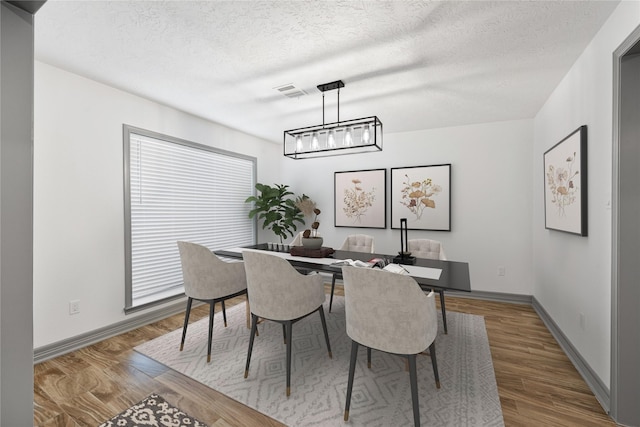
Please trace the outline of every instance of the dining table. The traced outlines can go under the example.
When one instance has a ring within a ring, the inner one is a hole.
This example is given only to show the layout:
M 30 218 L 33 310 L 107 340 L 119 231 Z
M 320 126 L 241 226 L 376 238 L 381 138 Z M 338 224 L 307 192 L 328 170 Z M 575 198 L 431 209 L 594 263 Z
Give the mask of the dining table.
M 360 261 L 367 263 L 373 260 L 382 260 L 387 264 L 392 264 L 397 255 L 392 255 L 380 253 L 371 253 L 337 250 L 325 251 L 325 257 L 291 255 L 292 248 L 288 251 L 278 250 L 276 245 L 269 245 L 265 242 L 253 245 L 217 250 L 213 252 L 220 257 L 235 259 L 242 259 L 242 251 L 247 250 L 255 250 L 264 251 L 285 259 L 297 269 L 322 272 L 330 274 L 341 274 L 342 265 L 346 265 L 345 260 Z M 415 263 L 410 265 L 400 265 L 403 270 L 414 279 L 424 289 L 431 289 L 439 291 L 452 291 L 471 292 L 469 269 L 468 262 L 415 258 Z
M 263 251 L 285 259 L 294 267 L 300 271 L 313 271 L 329 274 L 336 278 L 342 278 L 342 265 L 353 265 L 360 261 L 364 267 L 372 266 L 376 264 L 394 267 L 396 272 L 410 275 L 424 291 L 432 290 L 439 293 L 444 332 L 448 333 L 444 292 L 449 291 L 471 292 L 469 266 L 467 262 L 418 258 L 412 258 L 410 264 L 398 264 L 393 262 L 399 256 L 379 253 L 372 253 L 338 250 L 326 247 L 322 247 L 316 250 L 306 250 L 302 247 L 291 247 L 286 250 L 284 245 L 261 243 L 252 245 L 218 250 L 213 251 L 217 256 L 238 260 L 242 259 L 242 253 L 246 250 Z M 247 305 L 247 323 L 249 323 L 249 309 Z M 330 295 L 333 300 L 333 287 Z

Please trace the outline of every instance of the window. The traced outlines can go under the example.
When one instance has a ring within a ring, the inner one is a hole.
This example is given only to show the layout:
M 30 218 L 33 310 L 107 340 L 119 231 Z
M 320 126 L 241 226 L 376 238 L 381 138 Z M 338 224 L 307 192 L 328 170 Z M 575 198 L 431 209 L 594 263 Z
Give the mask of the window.
M 213 250 L 254 244 L 256 239 L 255 222 L 247 217 L 251 206 L 243 201 L 255 191 L 256 159 L 140 129 L 124 125 L 125 236 L 126 280 L 125 313 L 184 294 L 181 265 L 176 241 L 183 240 L 201 244 Z

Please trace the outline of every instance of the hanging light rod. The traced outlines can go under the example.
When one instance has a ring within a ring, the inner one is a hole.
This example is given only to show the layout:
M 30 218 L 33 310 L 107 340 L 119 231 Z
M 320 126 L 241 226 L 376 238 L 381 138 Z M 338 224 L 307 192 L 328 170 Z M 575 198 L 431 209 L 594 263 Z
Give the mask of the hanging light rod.
M 321 84 L 316 87 L 322 92 L 323 99 L 322 106 L 323 117 L 321 125 L 312 126 L 284 131 L 284 155 L 294 159 L 301 159 L 380 151 L 382 150 L 382 122 L 375 116 L 358 119 L 340 121 L 340 89 L 346 85 L 340 80 L 333 82 Z M 324 101 L 325 91 L 337 90 L 337 122 L 325 123 L 325 106 Z

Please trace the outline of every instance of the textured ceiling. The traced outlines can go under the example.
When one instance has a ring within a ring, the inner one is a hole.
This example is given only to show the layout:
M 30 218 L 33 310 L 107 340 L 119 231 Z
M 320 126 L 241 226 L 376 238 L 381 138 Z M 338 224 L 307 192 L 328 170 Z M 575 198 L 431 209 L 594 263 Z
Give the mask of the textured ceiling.
M 322 97 L 316 85 L 340 79 L 347 85 L 340 92 L 340 119 L 350 119 L 378 115 L 387 133 L 533 117 L 616 6 L 617 1 L 440 1 L 290 1 L 73 1 L 49 0 L 36 15 L 35 59 L 272 141 L 281 143 L 283 130 L 322 123 Z M 326 122 L 336 121 L 336 91 L 326 92 Z M 291 83 L 308 94 L 289 99 L 274 88 Z

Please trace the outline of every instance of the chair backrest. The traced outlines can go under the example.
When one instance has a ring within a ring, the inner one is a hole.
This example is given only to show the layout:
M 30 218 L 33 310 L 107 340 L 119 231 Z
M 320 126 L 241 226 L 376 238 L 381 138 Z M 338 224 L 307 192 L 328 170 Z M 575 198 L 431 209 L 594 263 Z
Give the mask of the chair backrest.
M 362 268 L 346 266 L 341 269 L 344 281 L 346 323 L 346 330 L 349 337 L 362 345 L 387 352 L 399 354 L 417 354 L 430 346 L 437 334 L 437 319 L 434 294 L 426 295 L 412 277 L 372 268 Z
M 340 248 L 342 250 L 359 252 L 374 253 L 374 239 L 372 236 L 361 234 L 354 234 L 347 237 Z
M 435 259 L 442 260 L 447 260 L 447 259 L 440 241 L 428 239 L 409 239 L 407 245 L 408 251 L 411 252 L 411 255 L 419 258 Z
M 247 289 L 251 312 L 258 316 L 273 320 L 292 320 L 308 314 L 325 302 L 325 296 L 323 278 L 317 274 L 305 275 L 300 273 L 286 260 L 278 256 L 257 251 L 245 250 L 243 254 L 244 263 L 247 276 Z
M 185 294 L 190 297 L 198 299 L 214 299 L 240 292 L 247 287 L 243 264 L 238 262 L 225 262 L 221 260 L 207 247 L 194 243 L 179 241 L 178 245 L 182 267 Z

